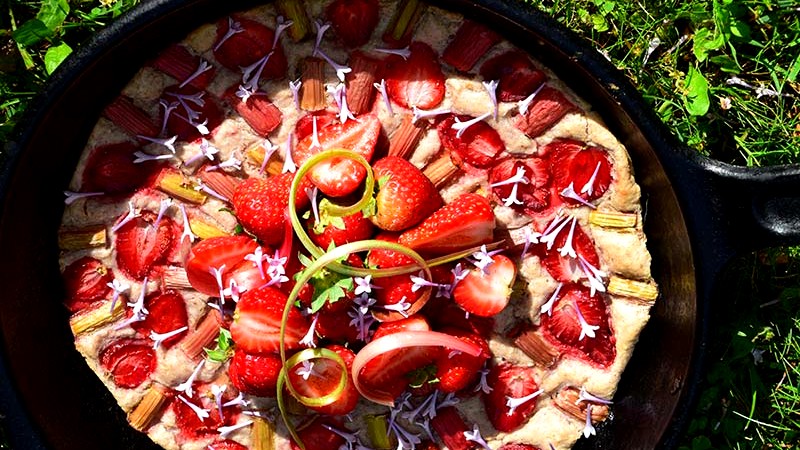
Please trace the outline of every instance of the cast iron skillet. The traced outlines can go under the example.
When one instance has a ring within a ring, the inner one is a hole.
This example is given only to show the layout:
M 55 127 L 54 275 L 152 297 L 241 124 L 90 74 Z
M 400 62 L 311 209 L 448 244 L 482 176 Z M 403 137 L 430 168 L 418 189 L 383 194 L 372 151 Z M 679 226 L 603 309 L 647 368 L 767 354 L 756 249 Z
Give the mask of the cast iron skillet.
M 487 24 L 556 71 L 575 90 L 599 110 L 611 129 L 630 150 L 646 208 L 646 229 L 653 258 L 653 270 L 662 292 L 615 398 L 614 418 L 600 428 L 598 437 L 579 443 L 578 448 L 637 449 L 676 447 L 697 391 L 707 343 L 709 312 L 716 274 L 728 259 L 736 253 L 759 247 L 797 242 L 800 235 L 800 202 L 790 194 L 800 192 L 800 168 L 786 167 L 752 170 L 734 167 L 703 158 L 677 144 L 634 89 L 597 51 L 549 18 L 518 2 L 493 0 L 437 0 L 431 2 Z M 11 160 L 2 176 L 3 200 L 0 222 L 1 285 L 0 322 L 2 329 L 0 408 L 14 449 L 150 449 L 156 447 L 143 435 L 129 428 L 122 412 L 73 347 L 58 269 L 57 230 L 63 210 L 63 194 L 89 133 L 101 111 L 146 60 L 199 25 L 255 4 L 255 0 L 222 3 L 216 0 L 152 0 L 115 22 L 67 61 L 29 113 L 17 141 L 9 146 Z

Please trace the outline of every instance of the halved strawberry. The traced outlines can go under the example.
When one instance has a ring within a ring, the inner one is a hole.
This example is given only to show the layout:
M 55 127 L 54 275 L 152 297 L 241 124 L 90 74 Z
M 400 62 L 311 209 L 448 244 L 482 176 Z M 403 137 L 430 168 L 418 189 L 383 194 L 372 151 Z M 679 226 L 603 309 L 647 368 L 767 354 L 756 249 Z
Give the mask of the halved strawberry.
M 157 217 L 153 212 L 143 211 L 141 215 L 126 223 L 116 231 L 115 245 L 116 251 L 116 259 L 119 269 L 135 280 L 143 280 L 155 266 L 166 262 L 167 257 L 178 242 L 176 237 L 179 232 L 176 224 L 171 218 L 165 215 L 159 221 L 157 230 L 153 228 Z
M 188 314 L 185 300 L 179 292 L 174 290 L 158 291 L 147 294 L 144 301 L 144 305 L 148 312 L 144 320 L 132 323 L 131 327 L 145 336 L 150 336 L 151 332 L 162 334 L 171 332 L 188 326 Z M 161 346 L 167 348 L 172 346 L 188 334 L 188 329 L 162 341 Z
M 125 96 L 119 96 L 110 103 L 103 111 L 102 115 L 108 119 L 131 135 L 136 136 L 140 135 L 150 137 L 154 137 L 158 135 L 159 129 L 151 117 L 143 110 L 134 104 L 132 100 Z
M 388 156 L 376 162 L 373 166 L 375 177 L 379 182 L 379 190 L 376 196 L 376 210 L 375 215 L 371 217 L 372 222 L 381 229 L 392 231 L 400 231 L 415 225 L 441 207 L 443 202 L 438 190 L 422 171 L 405 159 L 394 156 Z
M 185 262 L 185 268 L 188 280 L 194 289 L 206 295 L 215 296 L 219 295 L 219 287 L 212 269 L 221 269 L 224 265 L 227 269 L 232 269 L 243 261 L 246 255 L 253 253 L 258 246 L 257 242 L 248 236 L 244 235 L 236 236 L 223 236 L 204 239 L 193 246 Z M 227 273 L 224 269 L 223 276 Z
M 377 0 L 335 0 L 328 5 L 326 13 L 331 22 L 335 32 L 347 47 L 358 47 L 366 44 L 374 30 L 379 20 L 379 4 Z
M 457 115 L 450 114 L 441 121 L 437 127 L 439 137 L 443 147 L 449 151 L 454 163 L 459 166 L 464 162 L 476 167 L 483 169 L 487 168 L 493 164 L 498 156 L 506 150 L 505 145 L 499 134 L 494 128 L 484 121 L 477 122 L 466 129 L 461 136 L 457 136 L 457 130 L 452 128 L 457 119 L 462 122 L 472 120 L 473 117 L 466 115 Z
M 267 136 L 281 124 L 283 116 L 281 112 L 270 100 L 265 92 L 259 91 L 249 96 L 246 101 L 236 95 L 240 83 L 236 83 L 227 90 L 225 94 L 225 98 L 227 102 L 250 126 L 255 133 L 263 137 Z
M 317 131 L 321 130 L 338 119 L 338 115 L 334 112 L 325 109 L 317 111 L 309 112 L 298 119 L 295 128 L 295 136 L 298 141 L 302 141 L 313 133 L 314 124 L 313 123 L 316 118 Z
M 540 389 L 535 379 L 537 371 L 532 367 L 514 365 L 508 362 L 503 362 L 491 367 L 486 382 L 493 389 L 488 393 L 483 393 L 482 398 L 489 420 L 498 431 L 510 432 L 520 427 L 533 414 L 539 396 L 534 394 Z
M 278 43 L 277 48 L 273 49 L 274 30 L 257 21 L 238 16 L 220 20 L 217 25 L 217 39 L 213 51 L 215 57 L 220 64 L 235 72 L 239 72 L 241 68 L 249 66 L 257 62 L 274 50 L 261 73 L 263 79 L 281 78 L 286 75 L 288 63 L 282 46 Z M 231 20 L 237 23 L 244 30 L 231 35 L 223 42 L 219 42 L 229 33 Z
M 498 55 L 484 62 L 480 70 L 481 76 L 486 80 L 499 80 L 497 91 L 499 101 L 509 102 L 522 100 L 535 91 L 547 78 L 543 72 L 535 67 L 526 53 L 518 50 L 511 50 L 505 53 Z
M 134 163 L 135 158 L 134 153 L 140 148 L 134 144 L 129 142 L 114 144 L 102 145 L 92 150 L 86 163 L 82 178 L 82 190 L 89 192 L 102 192 L 113 195 L 118 194 L 128 194 L 151 182 L 153 178 L 164 164 L 157 162 Z
M 309 368 L 300 363 L 288 370 L 288 376 L 296 391 L 303 396 L 317 398 L 324 396 L 336 390 L 341 379 L 342 369 L 335 361 L 327 358 L 321 358 L 310 361 L 313 365 Z M 340 345 L 331 345 L 325 348 L 338 354 L 345 362 L 347 374 L 347 384 L 339 398 L 331 404 L 323 406 L 310 406 L 309 408 L 319 413 L 329 415 L 342 415 L 351 413 L 355 408 L 360 396 L 354 385 L 350 371 L 355 355 L 352 350 Z M 305 374 L 304 369 L 310 372 Z
M 100 261 L 89 256 L 85 256 L 72 263 L 64 269 L 63 276 L 65 284 L 66 297 L 64 302 L 70 312 L 74 313 L 87 307 L 95 302 L 109 297 L 112 290 L 107 284 L 114 280 L 113 272 Z
M 278 377 L 282 368 L 281 357 L 276 353 L 249 353 L 238 347 L 229 362 L 228 374 L 234 387 L 245 393 L 261 397 L 275 397 L 276 393 Z
M 432 109 L 441 103 L 444 98 L 446 89 L 444 76 L 436 53 L 428 44 L 421 42 L 413 42 L 410 46 L 411 56 L 406 60 L 395 54 L 386 59 L 386 71 L 385 75 L 387 92 L 390 98 L 396 103 L 406 108 Z
M 224 116 L 223 111 L 214 98 L 206 91 L 198 89 L 191 85 L 187 85 L 182 88 L 176 85 L 164 89 L 163 99 L 170 104 L 177 104 L 176 108 L 170 112 L 167 121 L 167 130 L 170 135 L 177 135 L 180 141 L 194 141 L 203 136 L 198 126 L 201 125 L 211 132 L 222 123 Z M 161 107 L 162 119 L 165 111 Z
M 492 240 L 495 226 L 495 218 L 489 200 L 477 194 L 467 193 L 460 196 L 453 201 L 439 209 L 417 226 L 402 233 L 398 238 L 398 242 L 419 252 L 434 254 L 445 254 L 487 243 Z
M 240 298 L 234 316 L 234 320 L 230 327 L 231 336 L 236 345 L 243 350 L 250 353 L 278 352 L 280 345 L 280 332 L 282 316 L 288 297 L 279 290 L 272 287 L 264 286 L 259 288 L 246 291 Z M 309 327 L 308 320 L 295 308 L 291 308 L 286 325 L 286 330 L 284 343 L 286 349 L 295 349 L 300 347 L 299 341 L 303 338 Z
M 360 212 L 339 218 L 330 218 L 323 224 L 315 225 L 313 217 L 310 216 L 306 224 L 309 236 L 315 244 L 324 249 L 328 249 L 332 242 L 336 246 L 340 246 L 346 243 L 369 239 L 374 233 L 374 226 L 370 220 L 364 217 L 361 211 Z
M 601 197 L 607 190 L 611 183 L 611 165 L 606 150 L 573 140 L 558 140 L 549 144 L 542 150 L 549 158 L 553 175 L 553 187 L 557 196 L 571 185 L 575 193 L 587 202 Z M 568 204 L 581 204 L 576 200 L 561 196 Z
M 491 355 L 491 351 L 486 340 L 479 335 L 457 328 L 450 327 L 442 330 L 444 332 L 481 347 L 482 353 L 478 356 L 473 356 L 461 353 L 452 354 L 448 352 L 441 352 L 435 363 L 437 368 L 436 377 L 439 381 L 439 389 L 445 392 L 458 392 L 473 384 L 477 378 L 478 372 Z
M 200 57 L 194 55 L 183 45 L 175 44 L 168 47 L 157 56 L 151 63 L 154 68 L 170 76 L 182 84 L 197 71 L 202 61 Z M 204 89 L 214 77 L 215 71 L 214 67 L 210 65 L 210 68 L 192 79 L 189 84 L 199 89 Z
M 485 271 L 478 268 L 471 269 L 466 277 L 457 284 L 453 292 L 453 300 L 466 311 L 477 316 L 488 317 L 496 315 L 506 307 L 509 301 L 513 284 L 516 278 L 516 266 L 512 260 L 501 254 L 497 254 L 491 257 L 493 262 L 486 267 Z
M 490 48 L 502 40 L 501 36 L 482 24 L 469 20 L 464 20 L 453 39 L 444 51 L 442 56 L 442 60 L 460 71 L 464 72 L 469 71 L 480 58 L 487 54 Z
M 265 179 L 252 177 L 245 180 L 237 186 L 232 201 L 236 217 L 245 230 L 253 234 L 266 245 L 274 246 L 280 244 L 284 238 L 285 212 L 288 206 L 291 186 L 294 177 L 293 173 L 287 172 Z M 303 209 L 308 203 L 308 198 L 304 191 L 305 183 L 301 183 L 296 202 L 297 209 Z
M 550 167 L 548 160 L 537 157 L 527 158 L 509 158 L 500 162 L 489 171 L 489 184 L 498 184 L 491 189 L 497 201 L 530 215 L 545 215 L 554 207 L 561 204 L 556 196 L 554 199 L 550 188 L 551 184 Z M 500 184 L 511 179 L 517 175 L 521 169 L 527 182 L 505 184 Z
M 580 263 L 578 256 L 595 268 L 600 268 L 600 261 L 593 242 L 582 229 L 581 225 L 575 224 L 573 231 L 571 223 L 564 226 L 558 234 L 549 251 L 543 243 L 531 248 L 540 258 L 542 264 L 553 278 L 561 282 L 574 282 L 585 278 L 589 275 Z M 571 245 L 575 252 L 577 258 L 572 258 L 568 255 L 561 255 L 560 250 L 566 245 Z
M 349 120 L 344 123 L 334 121 L 322 128 L 318 128 L 318 137 L 319 147 L 315 144 L 313 134 L 299 141 L 293 152 L 294 161 L 299 165 L 321 151 L 332 149 L 345 149 L 353 151 L 369 161 L 372 157 L 381 132 L 381 124 L 377 116 L 373 114 L 360 115 L 356 120 Z M 366 169 L 359 164 L 349 159 L 339 157 L 329 159 L 315 166 L 308 175 L 312 181 L 324 194 L 334 197 L 343 197 L 353 192 L 360 186 L 366 175 Z
M 603 368 L 610 366 L 616 357 L 615 337 L 605 301 L 599 294 L 592 295 L 589 288 L 575 284 L 569 284 L 562 287 L 550 314 L 542 314 L 540 325 L 546 338 L 564 350 L 564 352 Z
M 346 446 L 346 441 L 341 435 L 334 432 L 331 428 L 348 432 L 344 427 L 333 418 L 326 418 L 322 416 L 312 416 L 310 421 L 298 427 L 297 433 L 300 441 L 303 443 L 305 450 L 339 450 L 342 445 Z M 292 439 L 291 446 L 291 450 L 301 450 L 300 446 Z
M 219 428 L 234 425 L 238 419 L 241 407 L 233 405 L 222 408 L 222 417 L 214 397 L 209 384 L 203 384 L 194 388 L 194 395 L 190 397 L 180 393 L 181 399 L 177 395 L 173 397 L 170 406 L 175 416 L 175 424 L 180 431 L 181 439 L 195 441 L 202 439 L 211 439 L 219 437 Z M 185 401 L 192 404 L 199 408 L 207 411 L 210 415 L 204 419 L 200 419 L 194 409 L 184 402 Z M 222 402 L 227 402 L 233 399 L 232 389 L 228 389 L 223 393 Z
M 549 86 L 545 86 L 538 92 L 529 106 L 526 113 L 517 115 L 515 119 L 514 124 L 517 128 L 531 138 L 535 138 L 539 136 L 562 119 L 568 113 L 577 108 L 562 92 Z
M 155 371 L 157 364 L 156 354 L 149 341 L 123 338 L 112 342 L 101 350 L 99 354 L 100 365 L 108 372 L 117 386 L 124 388 L 136 388 L 150 378 L 151 374 Z

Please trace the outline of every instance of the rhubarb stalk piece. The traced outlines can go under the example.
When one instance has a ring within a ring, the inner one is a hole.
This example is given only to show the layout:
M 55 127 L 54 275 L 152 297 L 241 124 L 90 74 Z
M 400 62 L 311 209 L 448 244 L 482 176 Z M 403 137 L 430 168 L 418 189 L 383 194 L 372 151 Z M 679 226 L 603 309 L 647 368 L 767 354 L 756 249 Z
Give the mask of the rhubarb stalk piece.
M 356 115 L 362 114 L 371 110 L 373 105 L 375 92 L 374 85 L 376 81 L 379 69 L 379 65 L 378 61 L 365 55 L 360 52 L 354 52 L 351 57 L 349 65 L 352 70 L 345 76 L 346 90 L 346 98 L 348 107 L 351 112 Z
M 535 96 L 526 113 L 517 115 L 514 123 L 516 127 L 528 136 L 532 138 L 536 138 L 558 122 L 568 113 L 578 109 L 575 105 L 567 99 L 565 95 L 560 91 L 545 85 Z
M 627 279 L 611 275 L 606 291 L 610 294 L 633 298 L 643 300 L 646 302 L 651 303 L 657 299 L 658 295 L 658 290 L 656 285 L 652 282 L 639 281 Z
M 452 161 L 448 153 L 444 153 L 438 158 L 426 166 L 423 172 L 433 183 L 438 190 L 440 188 L 445 184 L 454 176 L 461 171 Z
M 300 108 L 307 111 L 317 111 L 325 108 L 325 96 L 324 75 L 325 61 L 314 57 L 304 58 L 301 64 L 302 70 L 301 78 L 302 82 L 300 93 Z
M 249 147 L 246 153 L 249 158 L 259 167 L 264 167 L 264 171 L 271 176 L 278 175 L 282 173 L 284 162 L 280 157 L 279 152 L 274 151 L 269 154 L 269 159 L 264 166 L 264 158 L 267 153 L 266 147 L 260 143 L 258 143 Z
M 206 170 L 201 170 L 198 175 L 201 180 L 216 192 L 229 199 L 232 198 L 237 186 L 241 183 L 241 179 L 223 171 L 217 170 L 208 171 Z
M 190 203 L 197 204 L 203 204 L 208 197 L 197 190 L 195 184 L 179 172 L 170 170 L 165 170 L 160 175 L 156 184 L 158 189 L 166 193 L 171 196 Z
M 528 329 L 520 334 L 514 341 L 515 345 L 539 365 L 548 368 L 552 367 L 558 360 L 560 355 L 558 351 L 553 346 L 548 343 L 537 333 L 533 329 Z
M 114 308 L 111 310 L 111 301 L 106 301 L 98 302 L 90 307 L 79 312 L 70 317 L 70 327 L 74 335 L 78 335 L 85 332 L 94 330 L 111 323 L 122 317 L 124 310 L 124 301 L 121 299 L 114 303 Z
M 405 114 L 402 119 L 401 125 L 395 130 L 390 138 L 390 147 L 388 153 L 389 156 L 397 156 L 406 159 L 411 155 L 416 148 L 421 138 L 423 137 L 429 126 L 429 122 L 424 120 L 416 121 L 413 120 L 413 115 L 409 114 Z
M 66 251 L 85 250 L 87 249 L 105 247 L 108 242 L 107 230 L 105 225 L 101 224 L 77 229 L 59 230 L 59 249 Z
M 183 339 L 180 344 L 182 350 L 190 359 L 195 359 L 203 353 L 204 348 L 208 347 L 219 334 L 219 330 L 223 324 L 223 320 L 218 310 L 210 309 L 203 319 L 197 324 L 196 328 Z
M 311 23 L 306 12 L 307 8 L 302 0 L 276 0 L 276 6 L 278 10 L 287 20 L 291 20 L 293 24 L 287 31 L 292 39 L 297 43 L 306 37 L 311 29 Z
M 589 215 L 589 221 L 591 224 L 607 228 L 631 228 L 635 227 L 638 221 L 638 216 L 634 214 L 615 212 L 592 210 Z
M 608 417 L 609 409 L 607 403 L 611 402 L 602 401 L 604 403 L 582 399 L 579 389 L 572 387 L 565 387 L 559 391 L 554 400 L 555 406 L 565 413 L 579 421 L 584 421 L 587 415 L 587 409 L 591 404 L 591 421 L 596 424 L 603 421 Z
M 202 60 L 202 58 L 194 55 L 185 47 L 181 45 L 176 44 L 167 48 L 150 63 L 154 68 L 170 76 L 181 83 L 186 83 L 201 90 L 205 89 L 213 78 L 215 73 L 215 68 Z
M 251 432 L 253 447 L 256 450 L 274 450 L 274 426 L 271 422 L 259 417 L 254 417 Z
M 102 115 L 133 136 L 140 136 L 154 137 L 159 134 L 159 128 L 145 111 L 134 104 L 132 100 L 124 96 L 119 96 L 104 109 Z
M 128 420 L 132 427 L 139 431 L 145 431 L 157 416 L 161 413 L 168 398 L 167 392 L 167 388 L 157 384 L 153 384 L 146 393 L 140 402 L 128 416 Z
M 465 20 L 452 40 L 442 54 L 443 61 L 449 64 L 458 70 L 464 72 L 471 70 L 475 63 L 491 49 L 496 43 L 500 42 L 501 38 L 498 34 L 481 24 L 469 20 Z
M 415 27 L 424 12 L 425 5 L 419 0 L 400 0 L 397 4 L 396 9 L 382 37 L 383 41 L 395 48 L 400 48 L 409 44 Z

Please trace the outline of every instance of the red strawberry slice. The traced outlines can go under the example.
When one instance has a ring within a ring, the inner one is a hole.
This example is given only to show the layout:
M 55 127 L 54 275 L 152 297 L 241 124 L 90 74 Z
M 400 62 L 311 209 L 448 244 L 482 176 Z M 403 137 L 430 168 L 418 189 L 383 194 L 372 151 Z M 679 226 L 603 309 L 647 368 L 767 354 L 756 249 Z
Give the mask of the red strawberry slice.
M 288 172 L 265 179 L 252 177 L 245 180 L 236 187 L 232 201 L 236 216 L 242 226 L 266 245 L 273 246 L 280 244 L 284 238 L 285 214 L 288 206 L 291 186 L 294 177 L 293 173 Z M 309 185 L 303 181 L 298 190 L 296 205 L 299 210 L 308 205 L 308 198 L 305 192 L 305 187 Z
M 452 128 L 456 121 L 465 122 L 475 118 L 467 115 L 454 115 L 450 114 L 437 127 L 440 140 L 444 148 L 450 152 L 451 157 L 456 165 L 460 166 L 465 162 L 477 168 L 485 169 L 492 165 L 500 154 L 505 151 L 505 144 L 497 131 L 484 121 L 477 122 L 466 129 L 459 138 L 457 129 Z
M 113 195 L 120 194 L 128 194 L 146 185 L 150 184 L 164 163 L 150 161 L 136 164 L 134 153 L 139 150 L 139 147 L 129 142 L 104 145 L 94 149 L 89 156 L 83 173 L 82 184 L 82 190 L 89 192 L 102 192 Z
M 392 231 L 400 231 L 417 224 L 442 206 L 443 201 L 437 189 L 422 171 L 405 159 L 394 156 L 388 156 L 376 162 L 373 166 L 375 178 L 381 182 L 376 198 L 376 213 L 371 219 L 375 225 L 382 229 Z
M 528 136 L 534 138 L 539 136 L 562 119 L 568 113 L 577 108 L 562 92 L 554 88 L 545 85 L 536 95 L 528 108 L 527 112 L 516 116 L 514 125 Z
M 235 441 L 226 439 L 216 442 L 212 443 L 207 446 L 207 450 L 247 450 L 247 447 Z
M 612 364 L 616 356 L 615 339 L 605 300 L 599 295 L 592 296 L 589 288 L 574 284 L 570 284 L 562 287 L 550 314 L 542 314 L 540 325 L 547 339 L 562 349 L 568 354 L 591 363 L 602 368 L 606 368 Z
M 361 115 L 355 120 L 349 120 L 342 124 L 338 121 L 332 122 L 322 128 L 318 127 L 318 140 L 320 145 L 316 146 L 312 134 L 299 141 L 293 152 L 294 161 L 299 165 L 321 151 L 332 149 L 345 149 L 350 150 L 370 161 L 381 133 L 381 124 L 377 116 L 373 114 Z M 314 184 L 326 195 L 336 197 L 344 196 L 353 192 L 360 186 L 366 175 L 366 169 L 359 164 L 349 159 L 336 157 L 325 161 L 315 166 L 311 171 L 309 176 Z
M 419 252 L 434 254 L 446 254 L 487 243 L 492 240 L 495 226 L 495 218 L 490 203 L 486 198 L 476 194 L 468 193 L 460 196 L 453 201 L 439 209 L 417 226 L 402 233 L 398 238 L 398 242 Z
M 252 353 L 277 352 L 280 347 L 280 332 L 282 316 L 288 297 L 279 290 L 272 287 L 264 286 L 257 289 L 249 290 L 240 297 L 230 329 L 232 338 L 238 347 L 247 352 Z M 309 325 L 308 321 L 296 308 L 292 308 L 288 317 L 284 344 L 286 349 L 295 349 L 300 347 L 300 341 L 308 330 Z
M 498 80 L 499 84 L 497 90 L 498 100 L 505 102 L 519 101 L 527 97 L 546 81 L 546 75 L 535 67 L 525 52 L 517 50 L 512 50 L 496 56 L 483 63 L 480 70 L 481 76 L 486 80 Z
M 507 362 L 503 362 L 491 368 L 486 381 L 492 389 L 489 393 L 483 393 L 482 398 L 489 420 L 498 431 L 510 432 L 520 427 L 534 413 L 539 395 L 534 395 L 540 388 L 535 380 L 536 370 L 532 367 L 518 366 Z M 509 406 L 510 402 L 514 407 Z
M 183 45 L 175 44 L 162 51 L 150 64 L 158 70 L 170 76 L 182 84 L 197 72 L 202 62 L 202 58 L 194 55 Z M 213 78 L 216 70 L 212 65 L 209 69 L 194 77 L 189 84 L 199 89 L 205 89 Z
M 288 371 L 288 376 L 295 390 L 302 396 L 317 398 L 322 397 L 337 390 L 342 373 L 342 368 L 334 360 L 326 358 L 320 358 L 310 361 L 313 365 L 309 368 L 299 363 Z M 331 415 L 342 415 L 351 413 L 355 408 L 360 396 L 354 385 L 350 371 L 355 355 L 352 350 L 340 345 L 331 345 L 325 348 L 336 353 L 344 360 L 347 371 L 347 385 L 338 399 L 329 405 L 321 406 L 310 406 L 309 408 L 322 414 Z
M 119 96 L 107 106 L 103 111 L 103 116 L 108 119 L 131 135 L 136 136 L 140 135 L 150 137 L 154 137 L 158 135 L 159 129 L 150 116 L 143 110 L 134 104 L 132 100 L 125 96 Z
M 557 197 L 554 198 L 550 188 L 551 182 L 549 162 L 542 158 L 532 157 L 528 158 L 508 158 L 494 166 L 489 173 L 489 183 L 493 185 L 492 192 L 497 201 L 529 215 L 545 216 L 556 206 L 561 204 Z M 502 184 L 514 178 L 521 169 L 526 182 Z
M 197 125 L 201 125 L 211 132 L 222 123 L 224 116 L 223 111 L 214 98 L 206 91 L 200 90 L 190 85 L 182 87 L 174 86 L 166 88 L 162 97 L 167 103 L 177 106 L 169 114 L 167 121 L 167 132 L 171 135 L 176 135 L 180 141 L 195 141 L 203 136 Z M 162 119 L 165 111 L 161 107 Z
M 327 8 L 326 13 L 331 22 L 336 34 L 344 43 L 347 47 L 358 47 L 366 44 L 374 30 L 379 20 L 379 4 L 377 0 L 334 0 Z
M 503 39 L 496 33 L 482 24 L 469 20 L 464 20 L 453 39 L 444 51 L 442 56 L 442 60 L 460 71 L 465 72 L 469 71 L 480 58 L 487 54 L 490 48 Z
M 177 236 L 179 232 L 176 223 L 169 217 L 164 215 L 159 222 L 157 230 L 153 228 L 157 218 L 156 214 L 149 211 L 143 211 L 141 215 L 126 223 L 116 231 L 115 245 L 116 251 L 116 259 L 118 266 L 125 274 L 134 279 L 140 281 L 150 274 L 152 269 L 156 266 L 165 263 L 168 256 L 178 242 Z
M 533 251 L 539 256 L 543 265 L 554 279 L 561 282 L 572 282 L 587 278 L 588 275 L 582 266 L 578 256 L 595 268 L 600 269 L 600 260 L 592 241 L 576 222 L 573 231 L 571 219 L 565 218 L 568 223 L 559 231 L 550 249 L 544 244 L 533 247 Z M 562 256 L 561 251 L 567 245 L 573 248 L 577 258 L 571 258 L 568 254 Z M 570 231 L 572 234 L 570 242 Z
M 261 397 L 275 397 L 278 379 L 282 366 L 281 357 L 276 353 L 249 353 L 237 347 L 229 363 L 228 374 L 234 387 L 245 393 Z
M 360 212 L 351 215 L 331 220 L 324 224 L 320 224 L 315 232 L 314 218 L 310 216 L 306 224 L 310 238 L 320 247 L 324 249 L 328 249 L 332 242 L 335 246 L 340 246 L 347 243 L 371 238 L 374 233 L 375 228 L 371 221 Z
M 431 421 L 431 425 L 434 430 L 439 436 L 443 444 L 450 450 L 471 450 L 477 447 L 473 441 L 467 441 L 465 433 L 472 431 L 466 424 L 459 414 L 457 409 L 452 406 L 438 409 L 435 416 Z
M 239 416 L 240 408 L 236 406 L 223 407 L 221 416 L 213 394 L 209 385 L 202 385 L 195 388 L 195 395 L 189 399 L 183 394 L 176 395 L 171 401 L 171 408 L 175 415 L 175 422 L 183 439 L 193 441 L 216 438 L 219 436 L 218 428 L 235 424 Z M 183 400 L 209 412 L 209 417 L 201 420 L 195 411 Z M 222 399 L 223 403 L 233 400 L 232 390 L 228 389 L 223 395 Z
M 227 102 L 250 126 L 255 133 L 265 138 L 282 123 L 282 112 L 271 102 L 266 93 L 259 91 L 249 96 L 245 101 L 236 95 L 240 84 L 236 83 L 225 92 L 225 98 Z
M 118 339 L 107 346 L 99 353 L 100 364 L 105 371 L 109 372 L 115 384 L 119 387 L 133 389 L 144 383 L 156 369 L 157 361 L 156 354 L 149 341 L 133 339 Z
M 407 61 L 395 54 L 386 59 L 386 86 L 388 95 L 397 104 L 409 109 L 415 106 L 420 109 L 432 109 L 441 103 L 444 98 L 446 89 L 444 76 L 436 52 L 427 44 L 420 42 L 413 42 L 409 46 L 411 53 Z
M 295 126 L 295 136 L 298 141 L 302 141 L 313 133 L 313 124 L 315 117 L 317 124 L 317 131 L 321 130 L 338 119 L 338 115 L 334 112 L 326 110 L 320 110 L 318 111 L 310 112 L 299 118 Z
M 506 443 L 497 450 L 540 450 L 540 448 L 529 444 L 521 443 Z
M 64 269 L 63 276 L 66 294 L 65 304 L 71 313 L 84 309 L 95 302 L 109 297 L 113 291 L 107 284 L 114 280 L 113 272 L 100 261 L 87 255 L 72 263 Z
M 177 290 L 167 290 L 163 292 L 159 291 L 150 293 L 145 297 L 144 304 L 148 312 L 144 320 L 132 323 L 131 327 L 145 336 L 150 336 L 151 332 L 162 334 L 177 330 L 188 326 L 188 316 L 186 304 L 183 297 Z M 161 342 L 161 347 L 169 348 L 187 335 L 188 329 Z
M 453 354 L 446 352 L 441 352 L 435 363 L 437 368 L 436 377 L 439 381 L 439 389 L 445 392 L 458 392 L 473 384 L 476 380 L 479 371 L 491 356 L 491 352 L 487 341 L 478 334 L 468 332 L 458 328 L 450 327 L 442 331 L 483 348 L 480 356 L 473 356 L 461 353 Z
M 491 257 L 493 262 L 483 270 L 476 268 L 471 269 L 466 277 L 457 284 L 453 292 L 453 300 L 466 311 L 481 317 L 491 317 L 502 311 L 507 305 L 509 301 L 513 284 L 516 278 L 516 266 L 512 260 L 500 253 Z
M 573 140 L 559 140 L 547 145 L 542 151 L 549 156 L 553 175 L 553 186 L 556 195 L 560 195 L 567 203 L 581 205 L 579 201 L 560 194 L 571 186 L 575 193 L 586 202 L 600 198 L 608 189 L 611 183 L 611 165 L 606 150 Z
M 240 72 L 241 68 L 250 66 L 263 58 L 273 50 L 274 30 L 256 21 L 239 16 L 235 16 L 230 19 L 221 19 L 217 25 L 217 39 L 213 51 L 215 57 L 220 64 L 235 72 Z M 280 78 L 286 75 L 288 63 L 282 47 L 279 42 L 263 69 L 261 75 L 265 79 Z M 231 35 L 223 41 L 221 40 L 230 32 L 230 20 L 234 21 L 243 31 Z
M 494 326 L 494 319 L 490 317 L 482 317 L 468 314 L 451 299 L 442 297 L 435 297 L 428 301 L 422 312 L 429 320 L 434 330 L 439 331 L 443 329 L 456 328 L 479 335 L 485 338 L 489 338 L 493 332 Z M 452 275 L 447 282 L 448 283 L 452 281 Z
M 310 421 L 298 428 L 297 432 L 299 439 L 304 445 L 305 450 L 339 450 L 342 445 L 346 446 L 346 441 L 341 435 L 331 430 L 331 428 L 349 433 L 349 431 L 332 418 L 324 418 L 321 416 L 314 416 Z M 291 450 L 301 450 L 301 447 L 292 439 L 291 446 Z
M 208 238 L 199 242 L 193 246 L 185 262 L 185 268 L 188 280 L 194 289 L 206 295 L 215 296 L 219 295 L 219 288 L 213 270 L 220 269 L 224 266 L 230 270 L 245 261 L 245 256 L 254 252 L 258 246 L 257 242 L 245 235 L 225 236 Z M 230 272 L 223 269 L 223 276 Z

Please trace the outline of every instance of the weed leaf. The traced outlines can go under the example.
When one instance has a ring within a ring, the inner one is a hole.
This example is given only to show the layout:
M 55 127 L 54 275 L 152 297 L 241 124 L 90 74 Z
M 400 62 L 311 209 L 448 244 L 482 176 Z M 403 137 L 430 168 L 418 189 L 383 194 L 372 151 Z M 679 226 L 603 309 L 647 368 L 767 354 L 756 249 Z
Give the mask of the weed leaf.
M 70 9 L 67 0 L 43 0 L 41 8 L 36 17 L 38 19 L 51 31 L 55 31 L 64 21 L 69 13 Z
M 708 92 L 708 82 L 701 72 L 693 66 L 689 66 L 685 82 L 686 94 L 684 98 L 685 108 L 690 115 L 697 116 L 705 115 L 709 109 L 710 103 Z
M 45 67 L 47 74 L 52 74 L 55 70 L 72 52 L 72 48 L 64 42 L 60 44 L 49 48 L 44 57 Z
M 13 39 L 20 45 L 25 46 L 31 46 L 36 44 L 47 38 L 53 36 L 54 34 L 40 19 L 32 19 L 27 21 L 17 28 L 12 34 Z

